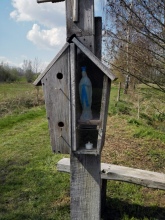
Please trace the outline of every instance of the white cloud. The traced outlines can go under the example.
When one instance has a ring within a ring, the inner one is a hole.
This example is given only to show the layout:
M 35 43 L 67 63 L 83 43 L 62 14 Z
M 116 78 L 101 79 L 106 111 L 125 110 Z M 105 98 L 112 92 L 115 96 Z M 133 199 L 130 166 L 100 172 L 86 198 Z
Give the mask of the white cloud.
M 12 66 L 16 66 L 18 65 L 6 57 L 2 56 L 0 56 L 0 63 L 2 63 L 6 65 Z
M 33 42 L 33 43 L 41 48 L 51 49 L 59 47 L 58 48 L 60 49 L 64 43 L 65 41 L 66 36 L 65 33 L 65 28 L 61 27 L 62 28 L 54 28 L 47 30 L 41 30 L 40 26 L 36 24 L 34 24 L 32 28 L 33 29 L 29 31 L 27 35 L 27 39 Z
M 48 28 L 52 28 L 58 26 L 65 26 L 65 6 L 64 2 L 56 3 L 45 3 L 37 4 L 36 0 L 12 0 L 12 4 L 15 10 L 10 13 L 11 18 L 12 18 L 17 21 L 34 21 L 38 23 L 47 27 Z
M 29 21 L 34 23 L 31 30 L 28 31 L 27 35 L 27 39 L 32 42 L 33 42 L 33 44 L 38 46 L 38 48 L 45 49 L 52 48 L 50 49 L 58 48 L 60 49 L 64 43 L 66 38 L 65 23 L 65 2 L 53 3 L 50 2 L 38 4 L 36 0 L 12 0 L 12 4 L 14 8 L 14 9 L 10 14 L 11 18 L 17 21 L 18 22 L 25 21 Z M 96 10 L 95 11 L 97 15 L 101 12 L 101 5 L 100 0 L 95 0 L 95 6 Z
M 10 13 L 10 17 L 18 22 L 25 21 L 35 22 L 34 23 L 31 30 L 28 31 L 27 35 L 27 39 L 32 42 L 40 48 L 42 49 L 46 49 L 51 48 L 51 49 L 59 47 L 60 49 L 64 43 L 66 38 L 65 25 L 65 6 L 64 2 L 56 3 L 50 3 L 52 2 L 47 3 L 37 4 L 37 0 L 12 0 L 12 4 L 14 8 L 14 10 Z M 45 28 L 42 27 L 44 26 Z

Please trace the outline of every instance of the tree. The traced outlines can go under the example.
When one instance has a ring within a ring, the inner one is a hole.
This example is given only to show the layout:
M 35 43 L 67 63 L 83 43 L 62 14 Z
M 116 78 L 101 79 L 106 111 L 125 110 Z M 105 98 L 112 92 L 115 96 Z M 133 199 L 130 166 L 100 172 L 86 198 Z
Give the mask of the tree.
M 129 79 L 132 86 L 137 82 L 141 82 L 153 87 L 163 92 L 165 92 L 165 40 L 165 1 L 163 0 L 108 0 L 105 7 L 104 30 L 104 37 L 103 37 L 105 46 L 104 55 L 104 61 L 109 64 L 113 71 L 115 70 L 119 74 L 124 76 L 124 78 Z
M 9 65 L 2 63 L 4 62 L 1 62 L 0 67 L 0 82 L 13 82 L 19 80 L 19 70 L 15 67 L 7 66 Z
M 25 75 L 27 82 L 29 83 L 33 82 L 34 78 L 34 73 L 32 69 L 32 61 L 28 60 L 24 60 L 23 62 L 22 69 L 23 67 L 23 71 Z
M 35 57 L 34 61 L 32 63 L 32 67 L 34 74 L 39 75 L 41 73 L 42 69 L 41 61 L 36 57 Z

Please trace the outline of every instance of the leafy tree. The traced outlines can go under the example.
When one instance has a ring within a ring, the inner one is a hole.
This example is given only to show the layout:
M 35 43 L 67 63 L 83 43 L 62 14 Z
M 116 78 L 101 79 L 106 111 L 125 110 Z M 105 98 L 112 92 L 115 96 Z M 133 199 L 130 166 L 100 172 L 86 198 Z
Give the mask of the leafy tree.
M 108 63 L 113 70 L 114 71 L 118 72 L 118 75 L 123 75 L 125 79 L 130 82 L 133 87 L 136 82 L 142 82 L 159 90 L 165 92 L 165 40 L 165 1 L 163 0 L 107 0 L 105 7 L 104 30 L 104 41 L 105 47 L 104 54 L 104 61 Z

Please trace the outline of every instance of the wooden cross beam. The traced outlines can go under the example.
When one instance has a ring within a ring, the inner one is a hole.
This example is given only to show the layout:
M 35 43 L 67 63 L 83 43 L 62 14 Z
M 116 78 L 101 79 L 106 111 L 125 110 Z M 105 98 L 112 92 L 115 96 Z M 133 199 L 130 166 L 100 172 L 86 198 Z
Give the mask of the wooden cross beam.
M 37 3 L 39 3 L 52 2 L 52 3 L 61 2 L 65 0 L 37 0 Z
M 73 6 L 72 11 L 73 17 L 72 15 L 73 22 L 78 22 L 78 0 L 73 0 Z M 37 3 L 41 3 L 50 2 L 55 3 L 64 1 L 66 0 L 37 0 Z

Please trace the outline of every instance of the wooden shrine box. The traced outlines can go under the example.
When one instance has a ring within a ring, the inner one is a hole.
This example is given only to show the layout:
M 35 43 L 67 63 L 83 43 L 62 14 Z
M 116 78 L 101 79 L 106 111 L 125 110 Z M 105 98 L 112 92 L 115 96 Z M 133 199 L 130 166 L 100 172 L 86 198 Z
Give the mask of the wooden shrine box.
M 53 152 L 66 153 L 70 153 L 71 150 L 78 154 L 93 154 L 97 155 L 100 154 L 104 143 L 107 115 L 108 111 L 110 88 L 111 80 L 115 80 L 115 77 L 106 66 L 102 64 L 100 60 L 86 47 L 75 37 L 74 37 L 70 43 L 66 43 L 62 49 L 39 77 L 35 80 L 34 85 L 38 86 L 42 84 L 44 93 L 47 116 L 49 124 L 49 128 L 52 148 Z M 79 84 L 82 77 L 81 69 L 83 65 L 86 67 L 87 74 L 92 84 L 92 106 L 91 104 L 92 118 L 89 120 L 81 120 L 82 106 L 80 101 Z M 86 149 L 88 142 L 92 144 L 92 149 Z

